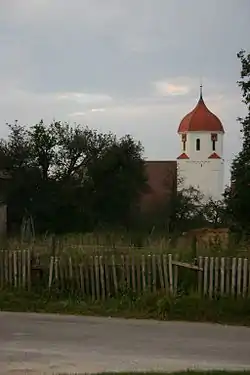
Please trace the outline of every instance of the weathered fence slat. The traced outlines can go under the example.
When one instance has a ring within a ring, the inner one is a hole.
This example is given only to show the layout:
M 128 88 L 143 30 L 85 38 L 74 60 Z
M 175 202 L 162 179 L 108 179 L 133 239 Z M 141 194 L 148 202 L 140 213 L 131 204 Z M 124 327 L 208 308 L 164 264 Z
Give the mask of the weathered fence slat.
M 247 291 L 247 281 L 248 273 L 247 275 L 248 267 L 248 259 L 244 259 L 243 262 L 243 289 L 242 294 L 243 298 L 246 297 Z
M 72 286 L 73 272 L 73 270 L 72 259 L 70 255 L 69 260 L 69 264 L 68 262 L 69 270 L 69 276 L 71 283 Z
M 172 258 L 172 254 L 168 254 L 168 262 L 169 278 L 169 288 L 170 294 L 173 294 L 173 271 Z
M 102 300 L 105 300 L 106 293 L 106 289 L 104 275 L 103 260 L 103 256 L 101 256 L 99 257 L 100 271 L 100 276 L 101 286 L 101 290 Z
M 112 264 L 113 280 L 115 292 L 116 296 L 118 293 L 118 286 L 117 275 L 116 271 L 115 258 L 113 254 L 112 257 Z
M 197 277 L 192 278 L 192 288 L 198 291 L 199 295 L 203 295 L 212 298 L 227 295 L 236 296 L 241 299 L 250 296 L 250 271 L 249 260 L 245 258 L 205 257 L 200 256 L 195 264 L 190 264 L 179 260 L 177 256 L 170 254 L 139 254 L 113 255 L 84 255 L 80 258 L 75 256 L 51 256 L 45 274 L 48 279 L 48 288 L 51 289 L 54 283 L 61 291 L 69 286 L 72 291 L 80 292 L 82 296 L 90 296 L 93 300 L 104 300 L 112 295 L 117 295 L 120 289 L 125 287 L 137 294 L 148 291 L 156 292 L 160 290 L 171 294 L 176 294 L 178 287 L 178 280 L 181 276 L 180 268 L 184 268 L 196 273 Z M 30 250 L 16 250 L 12 251 L 0 250 L 0 288 L 11 287 L 29 289 L 32 287 Z M 36 265 L 40 265 L 40 260 L 35 260 Z M 34 275 L 39 270 L 36 266 Z M 179 279 L 180 283 L 184 280 Z
M 165 254 L 163 256 L 163 269 L 164 275 L 165 289 L 168 294 L 169 292 L 169 284 L 168 275 L 167 262 L 167 258 Z
M 31 254 L 29 249 L 27 252 L 27 274 L 28 282 L 27 280 L 28 284 L 28 290 L 32 289 L 31 288 Z
M 173 284 L 173 288 L 174 294 L 177 294 L 178 288 L 178 265 L 176 264 L 174 264 L 173 282 L 174 286 Z M 175 261 L 178 262 L 178 255 L 175 256 Z
M 204 277 L 203 290 L 203 294 L 206 295 L 207 295 L 208 285 L 208 257 L 205 257 L 204 260 Z
M 17 287 L 18 283 L 18 268 L 17 263 L 18 259 L 17 258 L 17 254 L 15 250 L 13 254 L 14 276 L 14 286 Z M 9 271 L 10 276 L 12 274 L 12 262 L 9 262 L 9 263 L 11 266 L 9 269 L 10 273 Z M 9 259 L 12 260 L 11 252 L 9 255 Z M 12 280 L 10 280 L 11 286 L 12 284 Z
M 223 297 L 224 294 L 225 280 L 225 258 L 223 257 L 221 258 L 220 273 L 220 293 Z
M 141 259 L 142 261 L 142 279 L 143 291 L 147 290 L 146 289 L 146 282 L 145 267 L 145 257 L 143 254 Z
M 87 295 L 91 295 L 91 283 L 89 273 L 90 275 L 89 258 L 85 257 L 84 256 L 83 263 L 84 263 L 83 267 L 85 279 L 85 287 L 86 293 Z
M 137 291 L 139 294 L 142 290 L 141 283 L 141 266 L 140 259 L 141 258 L 137 257 L 136 262 L 136 268 L 137 284 Z
M 128 255 L 126 255 L 126 280 L 127 286 L 130 290 L 131 284 L 130 269 L 130 256 Z
M 237 273 L 237 295 L 238 297 L 242 295 L 241 284 L 242 286 L 242 258 L 238 258 Z
M 124 257 L 125 256 L 121 255 L 121 264 L 120 268 L 121 278 L 121 285 L 119 286 L 122 286 L 122 289 L 125 285 L 125 264 Z
M 110 281 L 110 276 L 109 272 L 110 270 L 107 257 L 105 255 L 104 257 L 104 269 L 105 273 L 106 289 L 106 293 L 109 298 L 111 294 Z
M 165 290 L 164 283 L 163 273 L 162 268 L 162 259 L 161 255 L 157 255 L 157 263 L 159 275 L 160 285 L 162 291 Z
M 232 260 L 232 265 L 231 282 L 231 295 L 233 296 L 235 295 L 235 291 L 236 277 L 236 260 L 235 256 Z
M 136 290 L 136 285 L 135 270 L 135 260 L 134 255 L 132 255 L 131 264 L 131 268 L 132 276 L 131 274 L 132 282 L 132 289 L 135 294 Z
M 21 287 L 21 272 L 22 268 L 21 259 L 21 251 L 18 251 L 17 253 L 17 257 L 18 273 L 18 286 Z
M 147 287 L 148 291 L 151 291 L 152 283 L 152 259 L 151 254 L 148 254 L 147 259 Z
M 21 254 L 22 260 L 22 286 L 24 290 L 26 287 L 26 267 L 27 263 L 26 259 L 27 251 L 23 251 Z
M 156 262 L 156 257 L 154 253 L 152 256 L 152 277 L 153 283 L 152 288 L 153 286 L 153 292 L 156 292 L 157 288 L 157 277 Z
M 81 264 L 83 263 L 79 264 L 79 268 L 80 280 L 80 286 L 83 297 L 85 294 L 85 286 L 84 275 L 83 264 Z
M 54 258 L 52 255 L 50 258 L 49 274 L 49 281 L 48 285 L 49 289 L 51 288 L 52 284 L 53 273 L 54 263 Z
M 212 257 L 210 258 L 209 273 L 209 297 L 212 298 L 213 298 L 214 286 L 214 258 Z
M 248 295 L 250 298 L 250 264 L 248 264 L 249 269 L 248 274 Z
M 219 259 L 217 256 L 215 259 L 215 267 L 214 284 L 214 295 L 218 295 L 219 293 Z
M 59 260 L 58 266 L 59 270 L 58 269 L 59 273 L 60 285 L 63 290 L 65 287 L 65 274 L 64 270 L 65 272 L 64 261 L 62 257 Z
M 201 270 L 203 267 L 203 257 L 201 256 L 199 256 L 198 263 L 199 270 L 198 273 L 198 292 L 200 296 L 202 293 L 202 280 L 203 274 Z
M 5 279 L 5 284 L 7 285 L 9 284 L 8 275 L 9 265 L 8 258 L 9 260 L 8 253 L 7 251 L 4 251 L 4 263 Z
M 90 264 L 89 262 L 90 270 L 90 276 L 91 292 L 92 300 L 94 301 L 96 296 L 95 289 L 95 281 L 94 264 L 94 260 L 92 255 L 90 258 Z
M 226 258 L 226 295 L 229 295 L 230 293 L 230 275 L 232 270 L 231 267 L 231 258 Z
M 99 257 L 97 256 L 95 256 L 95 278 L 96 290 L 96 294 L 97 300 L 100 300 L 100 274 L 99 270 L 100 272 L 99 263 Z
M 59 279 L 58 264 L 58 257 L 56 256 L 54 260 L 54 264 L 55 278 L 55 282 L 57 286 L 59 281 L 58 279 Z
M 1 289 L 4 288 L 4 253 L 1 249 L 0 254 L 0 285 Z

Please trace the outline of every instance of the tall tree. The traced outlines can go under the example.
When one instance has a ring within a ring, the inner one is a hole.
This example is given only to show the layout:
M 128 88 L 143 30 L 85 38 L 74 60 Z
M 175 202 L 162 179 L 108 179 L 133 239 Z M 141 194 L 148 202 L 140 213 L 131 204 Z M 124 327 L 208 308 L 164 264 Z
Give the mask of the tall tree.
M 246 116 L 238 118 L 239 123 L 241 124 L 242 140 L 242 148 L 238 155 L 235 158 L 232 164 L 231 171 L 231 188 L 227 189 L 225 193 L 225 198 L 227 206 L 227 209 L 231 219 L 231 225 L 235 230 L 249 234 L 250 234 L 250 54 L 243 50 L 241 50 L 237 55 L 241 63 L 241 79 L 237 82 L 242 92 L 242 100 L 246 107 Z
M 91 230 L 95 225 L 117 224 L 123 225 L 128 223 L 132 207 L 136 206 L 139 195 L 145 184 L 144 165 L 142 157 L 142 146 L 129 136 L 118 139 L 112 134 L 103 134 L 79 125 L 73 127 L 66 123 L 56 121 L 46 126 L 42 121 L 28 129 L 15 122 L 14 125 L 8 125 L 10 132 L 8 139 L 0 142 L 0 168 L 6 170 L 10 174 L 11 182 L 6 192 L 6 197 L 12 223 L 20 223 L 23 216 L 28 213 L 34 218 L 36 228 L 40 231 L 68 231 Z

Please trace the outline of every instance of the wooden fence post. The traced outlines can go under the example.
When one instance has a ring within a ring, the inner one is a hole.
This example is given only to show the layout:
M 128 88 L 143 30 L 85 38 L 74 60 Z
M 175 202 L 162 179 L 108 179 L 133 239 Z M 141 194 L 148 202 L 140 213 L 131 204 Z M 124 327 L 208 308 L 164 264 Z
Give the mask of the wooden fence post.
M 208 278 L 208 257 L 205 257 L 204 262 L 204 273 L 203 278 L 204 276 L 203 289 L 203 294 L 206 295 L 207 295 Z
M 203 267 L 203 257 L 201 256 L 199 256 L 198 262 L 198 266 L 200 270 L 198 272 L 198 294 L 201 295 L 202 295 L 202 285 L 203 275 L 204 269 L 202 272 L 201 270 Z
M 209 298 L 211 299 L 213 298 L 214 286 L 214 258 L 212 257 L 210 257 L 209 275 Z
M 235 291 L 236 277 L 236 258 L 234 257 L 232 261 L 232 267 L 231 288 L 231 295 L 233 296 L 235 295 Z
M 51 288 L 52 284 L 53 273 L 54 263 L 54 258 L 52 255 L 50 258 L 49 274 L 49 286 L 48 284 L 49 289 Z
M 243 264 L 243 298 L 246 297 L 247 291 L 247 281 L 248 273 L 247 275 L 248 267 L 248 259 L 244 259 Z
M 237 275 L 237 296 L 240 297 L 242 293 L 241 292 L 242 276 L 242 258 L 238 258 Z
M 223 296 L 224 294 L 225 277 L 225 258 L 223 257 L 221 258 L 221 262 L 220 279 L 220 295 Z
M 118 288 L 117 275 L 116 271 L 115 258 L 113 254 L 112 257 L 112 266 L 113 278 L 115 293 L 117 296 L 118 292 Z
M 172 254 L 169 254 L 168 256 L 168 260 L 169 276 L 169 286 L 170 294 L 173 295 L 173 271 L 172 258 Z

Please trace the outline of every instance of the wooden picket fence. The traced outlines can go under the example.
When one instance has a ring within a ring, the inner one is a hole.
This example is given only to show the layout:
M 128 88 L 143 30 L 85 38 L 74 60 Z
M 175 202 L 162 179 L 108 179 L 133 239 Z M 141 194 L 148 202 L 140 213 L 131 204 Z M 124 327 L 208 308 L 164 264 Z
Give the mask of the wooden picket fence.
M 16 251 L 0 250 L 0 288 L 2 289 L 6 287 L 12 287 L 24 289 L 31 289 L 31 263 L 30 252 L 29 250 L 25 251 Z
M 0 288 L 16 288 L 29 289 L 41 286 L 51 289 L 65 290 L 79 293 L 95 300 L 105 299 L 126 292 L 132 292 L 136 294 L 160 291 L 167 294 L 174 295 L 181 291 L 196 292 L 203 296 L 211 298 L 219 296 L 250 297 L 250 264 L 248 259 L 240 258 L 210 257 L 200 257 L 192 263 L 181 262 L 178 257 L 171 254 L 164 254 L 108 255 L 86 255 L 79 258 L 64 255 L 41 259 L 37 255 L 35 261 L 29 250 L 25 251 L 6 251 L 0 251 Z

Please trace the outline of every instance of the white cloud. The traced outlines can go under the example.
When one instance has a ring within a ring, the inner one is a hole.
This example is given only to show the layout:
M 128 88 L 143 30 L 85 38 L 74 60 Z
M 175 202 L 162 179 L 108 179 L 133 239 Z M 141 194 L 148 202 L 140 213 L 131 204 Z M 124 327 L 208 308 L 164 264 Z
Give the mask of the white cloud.
M 107 110 L 104 108 L 93 108 L 92 107 L 91 112 L 104 112 Z
M 72 112 L 74 113 L 70 113 L 69 116 L 70 117 L 82 117 L 86 115 L 86 112 Z
M 112 102 L 112 97 L 108 95 L 101 94 L 95 93 L 97 94 L 87 93 L 70 92 L 68 93 L 60 93 L 55 95 L 57 99 L 57 100 L 61 100 L 72 101 L 78 103 L 88 104 L 91 103 L 108 103 Z
M 174 95 L 186 95 L 188 92 L 189 94 L 190 89 L 188 86 L 180 85 L 171 83 L 167 81 L 158 81 L 154 83 L 155 87 L 156 94 L 163 96 Z

